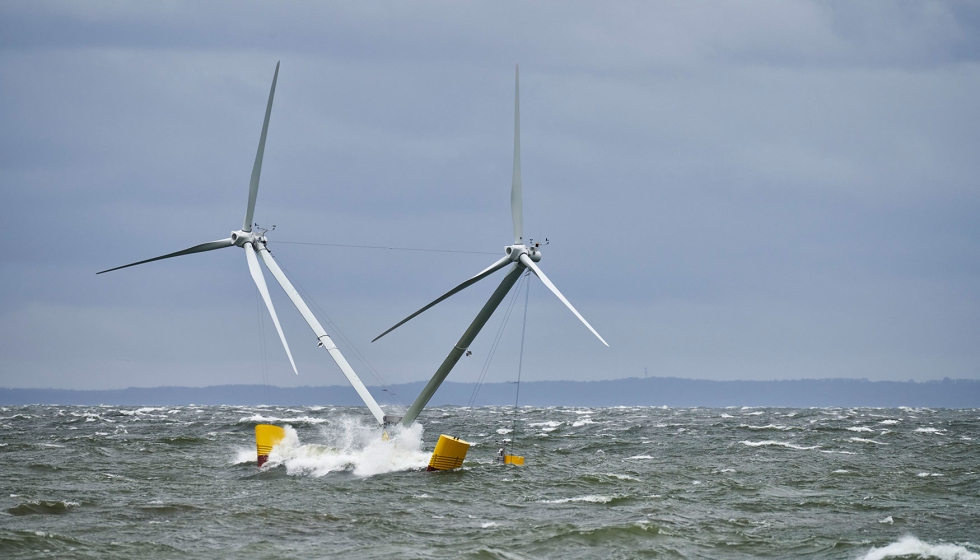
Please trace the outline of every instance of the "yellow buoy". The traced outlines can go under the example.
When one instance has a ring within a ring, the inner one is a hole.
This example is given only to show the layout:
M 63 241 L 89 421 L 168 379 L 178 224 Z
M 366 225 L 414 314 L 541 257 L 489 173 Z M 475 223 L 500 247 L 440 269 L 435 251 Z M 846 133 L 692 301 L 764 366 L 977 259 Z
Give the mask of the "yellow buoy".
M 523 466 L 525 461 L 524 456 L 508 455 L 504 455 L 503 460 L 503 464 L 510 464 L 519 466 Z
M 255 425 L 255 432 L 257 452 L 257 463 L 260 468 L 268 459 L 268 456 L 274 446 L 285 438 L 285 430 L 278 426 L 262 424 Z
M 427 468 L 428 471 L 443 470 L 449 470 L 461 467 L 471 444 L 460 439 L 442 434 L 439 439 L 436 445 Z

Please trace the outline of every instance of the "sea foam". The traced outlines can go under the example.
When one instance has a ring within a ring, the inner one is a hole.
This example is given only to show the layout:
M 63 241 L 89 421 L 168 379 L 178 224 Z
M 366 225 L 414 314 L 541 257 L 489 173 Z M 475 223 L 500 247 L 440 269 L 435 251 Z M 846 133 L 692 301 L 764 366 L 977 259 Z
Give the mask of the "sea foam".
M 962 546 L 951 544 L 932 544 L 924 542 L 912 536 L 905 536 L 896 542 L 880 548 L 873 548 L 859 560 L 884 560 L 890 558 L 915 558 L 945 560 L 980 560 L 980 555 Z
M 287 424 L 285 439 L 271 450 L 266 468 L 285 467 L 287 474 L 319 477 L 333 472 L 346 471 L 360 477 L 367 477 L 383 473 L 423 469 L 428 462 L 429 454 L 422 451 L 422 425 L 415 424 L 409 428 L 396 427 L 389 429 L 390 439 L 385 441 L 377 427 L 363 424 L 359 418 L 347 418 L 324 428 L 321 434 L 325 439 L 325 443 L 301 443 L 295 430 Z
M 820 446 L 804 446 L 796 445 L 788 442 L 769 440 L 756 442 L 748 441 L 741 441 L 740 443 L 751 447 L 774 446 L 784 447 L 799 450 L 809 450 L 816 449 Z

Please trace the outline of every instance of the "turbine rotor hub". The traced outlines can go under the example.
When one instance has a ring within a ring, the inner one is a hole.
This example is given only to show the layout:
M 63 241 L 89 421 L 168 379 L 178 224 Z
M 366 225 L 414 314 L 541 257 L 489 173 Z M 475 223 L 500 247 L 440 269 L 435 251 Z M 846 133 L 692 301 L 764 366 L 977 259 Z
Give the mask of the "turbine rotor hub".
M 243 230 L 239 230 L 231 232 L 231 240 L 235 246 L 242 247 L 247 243 L 254 243 L 258 242 L 264 244 L 266 241 L 265 237 L 261 235 L 257 235 L 252 232 L 247 232 Z

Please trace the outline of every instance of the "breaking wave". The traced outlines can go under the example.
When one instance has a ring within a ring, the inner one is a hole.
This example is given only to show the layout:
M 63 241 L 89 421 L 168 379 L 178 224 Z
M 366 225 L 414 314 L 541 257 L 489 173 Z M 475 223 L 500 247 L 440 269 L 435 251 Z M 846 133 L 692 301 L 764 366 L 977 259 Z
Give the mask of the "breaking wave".
M 873 548 L 859 560 L 883 560 L 891 558 L 906 558 L 948 560 L 980 560 L 980 555 L 962 546 L 951 544 L 930 544 L 922 541 L 913 536 L 905 536 L 896 542 L 880 548 Z
M 339 422 L 324 428 L 321 433 L 325 443 L 301 443 L 295 430 L 287 424 L 285 439 L 273 448 L 264 469 L 284 467 L 288 475 L 320 477 L 333 472 L 350 472 L 359 478 L 392 472 L 424 469 L 428 462 L 428 454 L 422 451 L 422 425 L 415 424 L 409 428 L 395 427 L 389 429 L 390 439 L 386 441 L 376 426 L 368 426 L 353 418 L 346 418 Z
M 755 442 L 747 441 L 742 441 L 739 443 L 752 447 L 775 446 L 789 448 L 799 450 L 809 450 L 816 449 L 820 446 L 801 446 L 787 442 L 770 440 Z
M 265 416 L 258 414 L 253 414 L 252 416 L 242 417 L 239 421 L 240 424 L 253 424 L 257 423 L 270 424 L 282 423 L 299 424 L 323 424 L 329 421 L 323 418 L 316 418 L 307 416 L 288 418 Z

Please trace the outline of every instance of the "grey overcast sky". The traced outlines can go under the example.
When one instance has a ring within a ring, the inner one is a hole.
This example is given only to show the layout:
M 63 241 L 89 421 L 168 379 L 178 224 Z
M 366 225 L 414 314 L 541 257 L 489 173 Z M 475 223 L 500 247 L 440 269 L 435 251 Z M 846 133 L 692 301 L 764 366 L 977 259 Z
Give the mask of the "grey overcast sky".
M 504 273 L 452 298 L 373 345 L 368 341 L 395 322 L 495 260 L 512 238 L 510 208 L 514 63 L 521 63 L 525 235 L 551 240 L 540 266 L 611 345 L 604 348 L 537 280 L 531 282 L 523 379 L 595 380 L 645 375 L 716 379 L 861 378 L 876 380 L 980 379 L 980 6 L 972 2 L 683 2 L 3 2 L 0 6 L 0 157 L 4 250 L 0 262 L 0 386 L 84 389 L 264 382 L 282 386 L 344 384 L 343 378 L 269 274 L 270 289 L 301 374 L 293 375 L 238 248 L 187 256 L 97 276 L 94 272 L 222 237 L 240 227 L 265 104 L 276 60 L 282 61 L 254 221 L 279 227 L 268 236 L 275 256 L 334 323 L 389 383 L 427 379 Z M 520 346 L 520 307 L 506 328 L 487 381 L 513 380 Z M 500 321 L 499 311 L 449 379 L 472 382 L 480 373 Z M 291 244 L 285 241 L 458 250 L 490 254 L 394 251 Z M 377 382 L 358 359 L 350 359 L 369 385 Z

